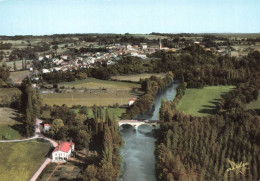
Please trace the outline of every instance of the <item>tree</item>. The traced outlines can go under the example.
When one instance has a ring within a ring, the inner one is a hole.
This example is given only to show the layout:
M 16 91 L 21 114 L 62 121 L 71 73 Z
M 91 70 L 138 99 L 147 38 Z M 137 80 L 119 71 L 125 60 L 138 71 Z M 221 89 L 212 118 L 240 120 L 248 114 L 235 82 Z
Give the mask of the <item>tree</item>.
M 55 119 L 52 124 L 50 131 L 50 133 L 54 135 L 59 133 L 60 130 L 64 125 L 63 121 L 60 119 Z
M 15 60 L 13 64 L 14 71 L 17 71 L 16 62 Z
M 97 177 L 98 169 L 95 165 L 91 164 L 93 165 L 89 165 L 85 171 L 84 177 L 84 181 L 98 181 Z
M 80 130 L 77 135 L 76 138 L 76 147 L 79 149 L 84 149 L 84 148 L 88 149 L 89 144 L 90 140 L 90 134 L 89 134 L 84 130 Z

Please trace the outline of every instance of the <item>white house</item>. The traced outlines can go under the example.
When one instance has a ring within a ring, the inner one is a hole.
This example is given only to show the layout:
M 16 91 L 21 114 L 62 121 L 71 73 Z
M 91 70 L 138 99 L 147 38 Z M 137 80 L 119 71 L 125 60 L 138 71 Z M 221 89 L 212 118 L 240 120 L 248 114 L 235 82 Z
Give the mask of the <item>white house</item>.
M 49 131 L 51 127 L 50 124 L 44 124 L 44 132 L 48 132 Z
M 68 159 L 71 155 L 71 154 L 74 150 L 74 144 L 71 140 L 70 142 L 63 142 L 61 143 L 56 147 L 52 153 L 52 162 L 64 162 L 68 160 Z
M 44 57 L 43 56 L 39 56 L 38 59 L 40 61 L 42 61 Z
M 47 69 L 42 69 L 42 72 L 43 74 L 48 73 L 51 71 Z
M 128 102 L 128 106 L 130 106 L 134 104 L 135 100 L 136 99 L 129 99 Z
M 126 47 L 127 50 L 134 50 L 134 48 L 130 45 L 128 44 Z
M 141 48 L 144 50 L 148 49 L 147 48 L 147 44 L 145 43 L 140 43 Z

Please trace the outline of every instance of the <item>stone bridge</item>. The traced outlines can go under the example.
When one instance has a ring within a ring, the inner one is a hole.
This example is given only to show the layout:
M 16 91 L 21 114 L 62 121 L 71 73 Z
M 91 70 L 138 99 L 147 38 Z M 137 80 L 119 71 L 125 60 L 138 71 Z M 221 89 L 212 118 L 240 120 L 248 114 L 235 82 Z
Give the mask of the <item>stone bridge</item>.
M 149 125 L 154 129 L 156 129 L 156 125 L 160 124 L 161 122 L 158 120 L 120 120 L 119 122 L 118 120 L 119 127 L 123 125 L 126 125 L 127 124 L 132 126 L 137 130 L 140 125 Z

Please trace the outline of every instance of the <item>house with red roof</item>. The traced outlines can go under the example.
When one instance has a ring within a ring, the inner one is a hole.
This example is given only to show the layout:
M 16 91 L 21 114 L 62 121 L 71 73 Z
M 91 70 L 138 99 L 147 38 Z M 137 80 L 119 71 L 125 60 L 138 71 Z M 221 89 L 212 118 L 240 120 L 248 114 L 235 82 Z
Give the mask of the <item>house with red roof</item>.
M 136 99 L 132 99 L 132 98 L 128 100 L 128 105 L 129 107 L 134 104 L 135 100 Z
M 52 162 L 64 162 L 68 160 L 68 159 L 71 155 L 71 154 L 74 150 L 74 146 L 75 146 L 73 142 L 71 141 L 69 142 L 62 142 L 56 147 L 52 153 Z
M 44 132 L 48 132 L 49 131 L 51 127 L 50 124 L 44 124 Z

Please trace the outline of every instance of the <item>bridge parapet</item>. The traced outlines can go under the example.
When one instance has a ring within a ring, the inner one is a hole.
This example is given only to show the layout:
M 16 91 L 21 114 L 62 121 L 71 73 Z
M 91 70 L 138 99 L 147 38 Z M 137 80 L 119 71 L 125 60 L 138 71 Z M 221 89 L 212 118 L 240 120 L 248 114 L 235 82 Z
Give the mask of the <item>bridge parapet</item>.
M 154 129 L 156 126 L 156 125 L 160 123 L 160 121 L 156 120 L 120 120 L 119 122 L 118 120 L 119 127 L 122 125 L 127 124 L 131 125 L 136 129 L 138 129 L 139 126 L 144 124 L 149 125 Z

